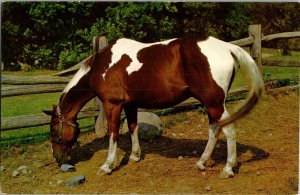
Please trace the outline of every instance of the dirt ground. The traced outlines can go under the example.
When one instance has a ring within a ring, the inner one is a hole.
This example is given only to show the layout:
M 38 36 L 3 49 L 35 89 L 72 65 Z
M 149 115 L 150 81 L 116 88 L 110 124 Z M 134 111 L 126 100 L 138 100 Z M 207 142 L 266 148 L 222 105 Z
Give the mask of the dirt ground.
M 100 176 L 96 175 L 99 167 L 105 160 L 108 146 L 108 138 L 96 138 L 93 133 L 84 134 L 80 135 L 80 145 L 75 148 L 72 155 L 75 162 L 76 172 L 62 173 L 55 163 L 51 153 L 49 141 L 36 145 L 16 147 L 1 151 L 1 164 L 5 167 L 5 171 L 1 173 L 1 188 L 4 193 L 85 193 L 152 193 L 156 194 L 169 193 L 201 193 L 262 194 L 298 194 L 298 180 L 299 168 L 298 164 L 299 150 L 299 95 L 293 91 L 288 94 L 266 95 L 258 106 L 247 116 L 235 124 L 239 131 L 238 138 L 238 157 L 239 165 L 236 169 L 237 174 L 231 179 L 219 179 L 218 175 L 226 163 L 226 141 L 222 133 L 212 157 L 214 161 L 205 171 L 198 170 L 195 166 L 196 161 L 200 158 L 206 144 L 208 124 L 207 116 L 195 110 L 162 117 L 167 127 L 162 137 L 151 141 L 141 141 L 142 159 L 139 163 L 127 162 L 131 147 L 130 136 L 121 136 L 118 143 L 118 158 L 119 165 L 111 175 Z M 77 175 L 82 175 L 86 176 L 86 182 L 76 187 L 69 187 L 60 182 Z M 25 164 L 31 172 L 12 178 L 12 171 Z M 239 102 L 235 101 L 227 104 L 229 110 Z

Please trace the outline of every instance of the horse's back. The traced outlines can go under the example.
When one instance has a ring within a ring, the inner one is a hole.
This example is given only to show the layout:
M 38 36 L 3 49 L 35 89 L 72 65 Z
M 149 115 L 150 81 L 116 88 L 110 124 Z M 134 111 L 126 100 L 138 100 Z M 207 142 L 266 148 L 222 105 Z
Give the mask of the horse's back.
M 206 99 L 201 97 L 216 96 L 217 93 L 221 97 L 225 96 L 225 89 L 229 85 L 225 83 L 232 72 L 232 67 L 225 61 L 225 65 L 221 63 L 224 58 L 229 58 L 230 53 L 227 49 L 226 43 L 214 38 L 201 36 L 192 38 L 173 39 L 161 42 L 151 43 L 142 43 L 132 40 L 123 38 L 118 40 L 108 47 L 103 53 L 109 53 L 109 55 L 102 55 L 111 59 L 102 59 L 100 56 L 98 59 L 106 62 L 105 67 L 100 69 L 103 81 L 103 88 L 105 88 L 105 94 L 109 91 L 119 91 L 114 93 L 119 93 L 118 97 L 125 97 L 126 102 L 134 101 L 141 107 L 164 107 L 171 106 L 191 96 L 198 96 L 201 101 Z

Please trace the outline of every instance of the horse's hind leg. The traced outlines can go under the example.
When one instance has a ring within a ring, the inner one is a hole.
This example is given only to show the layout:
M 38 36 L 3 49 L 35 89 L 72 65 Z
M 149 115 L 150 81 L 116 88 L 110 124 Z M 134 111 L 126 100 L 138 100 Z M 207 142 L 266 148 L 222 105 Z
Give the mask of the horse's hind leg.
M 218 137 L 220 133 L 220 128 L 217 127 L 216 123 L 212 123 L 210 119 L 209 130 L 209 136 L 207 144 L 203 153 L 199 161 L 196 163 L 201 170 L 203 170 L 207 167 L 205 167 L 205 163 L 209 160 L 210 160 L 212 153 L 217 141 Z
M 230 124 L 222 128 L 222 130 L 224 133 L 227 139 L 227 161 L 226 165 L 223 169 L 222 173 L 220 174 L 220 178 L 228 178 L 234 176 L 233 167 L 235 167 L 237 162 L 237 158 L 236 139 L 236 131 L 233 124 Z M 229 115 L 225 108 L 225 110 L 221 119 L 227 118 Z
M 138 162 L 140 160 L 141 154 L 141 150 L 138 137 L 138 133 L 137 114 L 137 107 L 133 105 L 126 105 L 124 108 L 127 119 L 128 126 L 130 134 L 131 134 L 132 146 L 132 152 L 129 158 L 134 161 Z
M 205 168 L 205 162 L 207 162 L 211 157 L 212 153 L 217 141 L 221 129 L 217 124 L 218 121 L 227 117 L 228 117 L 228 113 L 224 105 L 222 105 L 218 106 L 208 107 L 209 123 L 210 121 L 209 128 L 209 138 L 205 149 L 200 159 L 197 163 L 198 167 L 202 170 L 206 169 Z M 234 176 L 232 169 L 236 164 L 236 132 L 232 124 L 222 128 L 222 130 L 224 133 L 227 139 L 227 145 L 228 153 L 226 166 L 224 168 L 220 176 L 222 178 L 228 178 Z

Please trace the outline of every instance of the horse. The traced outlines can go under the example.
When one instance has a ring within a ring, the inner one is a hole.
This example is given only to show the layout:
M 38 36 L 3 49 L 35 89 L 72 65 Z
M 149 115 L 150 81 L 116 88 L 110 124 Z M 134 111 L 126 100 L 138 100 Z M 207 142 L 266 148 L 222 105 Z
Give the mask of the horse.
M 234 177 L 233 168 L 237 165 L 236 134 L 233 122 L 241 118 L 252 110 L 261 97 L 264 89 L 264 83 L 259 70 L 251 56 L 240 47 L 220 40 L 210 36 L 200 36 L 195 37 L 177 38 L 160 42 L 150 43 L 143 43 L 124 38 L 116 40 L 97 53 L 92 55 L 82 63 L 81 67 L 63 91 L 58 106 L 53 106 L 53 110 L 44 112 L 51 116 L 50 129 L 50 137 L 53 155 L 59 165 L 69 161 L 72 147 L 77 140 L 80 131 L 77 121 L 77 114 L 88 101 L 95 97 L 99 98 L 103 103 L 108 124 L 109 146 L 106 160 L 99 170 L 101 173 L 109 174 L 113 171 L 116 160 L 117 143 L 119 132 L 121 111 L 124 109 L 127 119 L 132 142 L 131 160 L 138 162 L 141 157 L 141 150 L 138 137 L 137 112 L 138 108 L 157 109 L 171 107 L 191 97 L 197 98 L 207 110 L 209 122 L 209 135 L 207 144 L 203 153 L 196 165 L 203 171 L 206 167 L 206 163 L 210 158 L 221 130 L 225 134 L 227 141 L 227 162 L 221 173 L 222 178 Z M 235 74 L 240 68 L 250 87 L 248 98 L 231 115 L 226 111 L 225 100 L 234 78 Z

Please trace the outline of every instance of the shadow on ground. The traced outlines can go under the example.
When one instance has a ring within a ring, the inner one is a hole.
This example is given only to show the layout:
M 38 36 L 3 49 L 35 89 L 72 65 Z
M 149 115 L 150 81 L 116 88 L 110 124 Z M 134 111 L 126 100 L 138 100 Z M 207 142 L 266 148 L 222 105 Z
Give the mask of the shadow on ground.
M 170 158 L 177 158 L 180 156 L 186 157 L 184 158 L 200 157 L 206 145 L 207 140 L 186 139 L 176 139 L 168 137 L 162 136 L 158 138 L 150 141 L 144 141 L 140 140 L 140 143 L 142 151 L 142 159 L 149 154 L 158 154 L 165 157 Z M 84 161 L 90 160 L 96 151 L 108 149 L 108 135 L 103 138 L 98 138 L 87 144 L 80 146 L 75 147 L 72 151 L 72 160 L 74 164 Z M 238 158 L 240 163 L 255 161 L 264 159 L 268 157 L 269 153 L 260 148 L 248 145 L 237 143 Z M 220 164 L 226 162 L 227 154 L 227 145 L 226 141 L 219 140 L 212 156 L 214 164 Z M 118 169 L 127 164 L 128 160 L 131 150 L 131 141 L 129 135 L 121 135 L 118 140 L 118 147 L 124 151 L 125 151 L 125 155 Z

